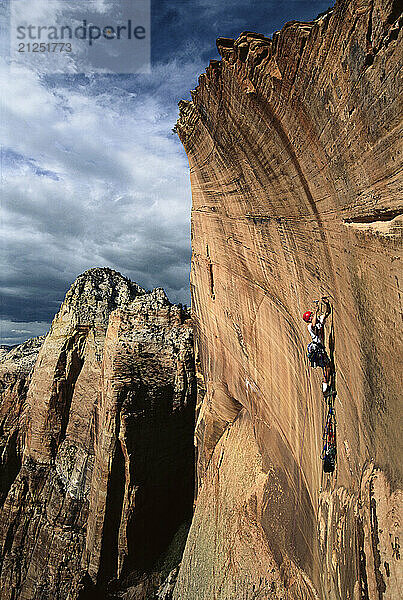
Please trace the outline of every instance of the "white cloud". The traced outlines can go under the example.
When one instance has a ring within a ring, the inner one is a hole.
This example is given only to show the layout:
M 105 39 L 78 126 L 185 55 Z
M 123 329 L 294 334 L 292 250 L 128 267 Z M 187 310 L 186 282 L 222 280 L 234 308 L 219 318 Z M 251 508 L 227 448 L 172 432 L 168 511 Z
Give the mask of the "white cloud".
M 123 273 L 146 288 L 163 286 L 172 301 L 189 302 L 190 216 L 191 198 L 187 159 L 180 143 L 171 130 L 177 118 L 177 102 L 197 81 L 197 77 L 204 67 L 199 54 L 209 47 L 206 41 L 194 43 L 191 37 L 176 48 L 174 60 L 161 57 L 149 76 L 114 77 L 100 76 L 79 77 L 69 76 L 44 77 L 39 68 L 16 66 L 11 74 L 5 62 L 0 64 L 0 83 L 2 91 L 1 139 L 3 151 L 2 190 L 2 251 L 3 335 L 8 341 L 41 333 L 58 309 L 66 290 L 80 273 L 92 266 L 109 266 Z M 29 9 L 35 21 L 51 22 L 63 7 L 63 1 L 33 0 Z M 100 13 L 108 2 L 99 0 Z
M 160 96 L 135 87 L 130 90 L 108 83 L 103 91 L 95 80 L 82 86 L 76 82 L 68 85 L 62 80 L 58 86 L 26 68 L 20 68 L 10 78 L 6 66 L 2 64 L 1 81 L 4 102 L 1 134 L 4 150 L 2 225 L 4 244 L 3 279 L 7 302 L 13 304 L 17 298 L 34 298 L 39 311 L 41 285 L 54 313 L 66 287 L 79 273 L 92 266 L 109 266 L 121 271 L 146 288 L 163 286 L 173 301 L 188 302 L 190 188 L 187 161 L 181 146 L 171 130 L 176 118 L 176 108 L 171 104 L 168 111 Z M 31 306 L 21 301 L 13 314 L 12 306 L 7 314 L 21 320 L 32 318 Z M 178 81 L 177 65 L 171 65 Z M 153 77 L 147 82 L 152 91 Z

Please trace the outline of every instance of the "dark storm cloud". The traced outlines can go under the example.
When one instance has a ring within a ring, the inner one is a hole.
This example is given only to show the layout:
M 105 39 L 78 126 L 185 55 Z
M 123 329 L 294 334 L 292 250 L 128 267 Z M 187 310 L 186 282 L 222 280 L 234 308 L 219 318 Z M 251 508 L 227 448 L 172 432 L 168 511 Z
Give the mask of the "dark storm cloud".
M 205 0 L 185 0 L 173 2 L 169 0 L 152 1 L 152 19 L 153 33 L 152 56 L 155 62 L 173 59 L 177 53 L 182 54 L 183 50 L 194 45 L 198 50 L 202 61 L 205 65 L 212 58 L 211 51 L 216 52 L 215 41 L 218 37 L 236 37 L 244 30 L 254 31 L 271 36 L 273 32 L 280 29 L 288 20 L 299 20 L 308 21 L 314 19 L 318 14 L 327 10 L 331 3 L 324 1 L 289 0 L 282 2 L 275 0 L 227 0 L 223 1 Z
M 11 79 L 5 70 L 2 75 L 2 95 L 5 100 L 2 133 L 2 169 L 3 183 L 1 316 L 3 343 L 14 343 L 45 331 L 70 285 L 81 272 L 93 266 L 108 266 L 122 272 L 145 288 L 163 286 L 172 301 L 189 302 L 190 216 L 190 189 L 187 161 L 180 143 L 171 131 L 176 119 L 178 99 L 186 98 L 211 58 L 217 58 L 215 39 L 220 36 L 236 37 L 242 30 L 252 30 L 270 35 L 288 20 L 310 20 L 329 6 L 327 2 L 254 2 L 250 0 L 217 2 L 210 0 L 153 0 L 152 5 L 152 71 L 150 75 L 108 76 L 56 76 L 49 78 L 24 68 Z M 44 11 L 49 5 L 43 0 Z

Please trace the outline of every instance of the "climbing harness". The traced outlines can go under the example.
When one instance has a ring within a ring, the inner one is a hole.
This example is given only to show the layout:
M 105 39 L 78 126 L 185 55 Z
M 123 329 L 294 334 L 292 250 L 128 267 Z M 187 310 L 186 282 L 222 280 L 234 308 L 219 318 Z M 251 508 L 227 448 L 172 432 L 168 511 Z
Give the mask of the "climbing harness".
M 308 328 L 313 339 L 307 346 L 307 357 L 311 367 L 314 368 L 319 367 L 324 368 L 329 365 L 330 361 L 323 343 L 322 338 L 324 334 L 323 329 L 323 322 L 320 320 L 316 322 L 315 326 L 309 325 Z M 313 314 L 310 310 L 303 314 L 303 318 L 306 322 L 311 323 Z M 317 306 L 316 312 L 318 311 L 321 302 L 324 301 L 327 303 L 327 299 L 323 296 L 322 300 L 315 300 L 314 302 Z
M 307 347 L 307 356 L 310 363 L 311 367 L 315 368 L 316 367 L 322 367 L 326 366 L 329 362 L 327 356 L 324 346 L 315 342 L 310 342 Z

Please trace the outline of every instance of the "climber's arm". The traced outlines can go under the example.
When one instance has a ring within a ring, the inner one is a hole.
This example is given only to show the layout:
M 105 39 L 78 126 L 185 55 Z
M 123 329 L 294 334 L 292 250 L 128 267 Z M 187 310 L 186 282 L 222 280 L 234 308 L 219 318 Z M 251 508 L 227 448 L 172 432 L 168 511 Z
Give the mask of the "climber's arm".
M 314 311 L 311 323 L 311 326 L 314 328 L 316 326 L 318 318 L 319 306 L 319 302 L 316 306 L 315 311 Z
M 325 297 L 321 299 L 323 300 L 322 301 L 325 306 L 325 311 L 322 315 L 322 323 L 324 323 L 327 318 L 331 313 L 331 308 L 329 300 Z

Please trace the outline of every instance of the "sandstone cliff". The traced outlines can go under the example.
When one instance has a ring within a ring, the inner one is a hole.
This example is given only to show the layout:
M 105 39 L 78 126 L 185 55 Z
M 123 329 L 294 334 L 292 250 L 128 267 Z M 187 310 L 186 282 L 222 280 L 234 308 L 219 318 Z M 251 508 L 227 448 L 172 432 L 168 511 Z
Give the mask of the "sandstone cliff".
M 26 403 L 26 397 L 31 373 L 45 337 L 41 336 L 27 341 L 20 345 L 13 347 L 2 347 L 0 358 L 0 454 L 1 458 L 0 469 L 0 504 L 3 502 L 21 466 L 24 445 L 23 424 L 24 413 L 23 409 Z
M 402 598 L 402 573 L 400 552 L 402 511 L 401 376 L 401 158 L 402 22 L 398 3 L 390 0 L 339 0 L 334 8 L 311 23 L 289 22 L 272 39 L 245 31 L 237 40 L 219 39 L 216 43 L 223 60 L 211 62 L 190 101 L 180 103 L 180 117 L 176 127 L 189 159 L 193 200 L 191 288 L 201 382 L 196 430 L 198 493 L 194 517 L 175 591 L 175 600 L 284 599 L 386 600 Z M 301 316 L 321 294 L 332 298 L 336 372 L 337 466 L 334 475 L 323 473 L 320 459 L 325 411 L 318 372 L 309 369 L 305 354 L 309 336 Z
M 1 566 L 0 583 L 2 600 L 85 600 L 117 597 L 137 600 L 150 597 L 154 590 L 178 563 L 188 520 L 191 516 L 193 493 L 194 370 L 192 330 L 185 309 L 169 303 L 162 288 L 147 292 L 111 269 L 92 269 L 79 277 L 69 291 L 40 350 L 35 366 L 29 376 L 28 349 L 19 347 L 6 354 L 2 364 L 2 434 L 3 448 L 0 523 Z

